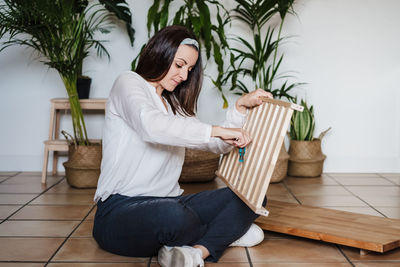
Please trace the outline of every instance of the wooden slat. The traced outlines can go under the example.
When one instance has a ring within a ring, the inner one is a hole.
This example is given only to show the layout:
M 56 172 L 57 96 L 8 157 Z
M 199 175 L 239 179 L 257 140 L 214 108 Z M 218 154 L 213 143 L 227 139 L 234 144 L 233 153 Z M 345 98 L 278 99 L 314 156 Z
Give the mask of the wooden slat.
M 268 217 L 260 217 L 255 221 L 262 229 L 282 233 L 318 240 L 359 248 L 365 250 L 380 252 L 382 253 L 395 248 L 400 247 L 400 220 L 348 212 L 329 209 L 269 200 L 267 206 L 270 213 Z
M 268 213 L 262 205 L 277 159 L 283 140 L 290 122 L 290 118 L 294 109 L 301 110 L 300 106 L 281 101 L 265 98 L 264 104 L 250 110 L 245 124 L 243 128 L 250 133 L 253 140 L 251 144 L 247 147 L 243 162 L 238 161 L 239 157 L 238 148 L 233 149 L 228 155 L 224 155 L 220 166 L 216 174 L 251 208 L 258 214 L 265 215 Z

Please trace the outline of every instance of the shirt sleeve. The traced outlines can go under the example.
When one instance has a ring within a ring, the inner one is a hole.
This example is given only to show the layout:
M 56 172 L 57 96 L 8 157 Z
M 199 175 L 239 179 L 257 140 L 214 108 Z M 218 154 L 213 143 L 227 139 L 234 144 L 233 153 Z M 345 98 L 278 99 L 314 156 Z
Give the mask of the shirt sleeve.
M 231 107 L 227 112 L 226 114 L 226 118 L 222 125 L 221 124 L 222 127 L 231 128 L 241 128 L 243 127 L 247 117 L 247 111 L 246 114 L 240 113 L 235 107 Z M 227 153 L 233 149 L 233 146 L 226 143 L 219 138 L 216 138 L 212 137 L 210 141 L 210 142 L 199 145 L 195 148 L 197 149 L 210 151 L 219 154 L 223 154 Z
M 159 109 L 154 102 L 148 87 L 134 75 L 129 74 L 122 74 L 116 81 L 113 86 L 110 96 L 110 112 L 117 116 L 119 116 L 146 142 L 175 146 L 182 146 L 190 148 L 194 148 L 210 142 L 212 126 L 191 117 L 186 117 L 168 114 Z

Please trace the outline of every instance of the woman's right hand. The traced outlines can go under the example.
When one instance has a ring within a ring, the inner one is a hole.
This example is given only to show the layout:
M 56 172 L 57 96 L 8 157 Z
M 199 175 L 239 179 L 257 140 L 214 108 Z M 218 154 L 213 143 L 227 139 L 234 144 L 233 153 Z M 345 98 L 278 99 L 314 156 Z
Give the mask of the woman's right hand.
M 246 146 L 252 142 L 251 138 L 248 132 L 247 132 L 240 128 L 226 128 L 218 126 L 213 126 L 212 128 L 212 132 L 211 136 L 214 137 L 218 137 L 225 142 L 231 145 L 242 148 Z

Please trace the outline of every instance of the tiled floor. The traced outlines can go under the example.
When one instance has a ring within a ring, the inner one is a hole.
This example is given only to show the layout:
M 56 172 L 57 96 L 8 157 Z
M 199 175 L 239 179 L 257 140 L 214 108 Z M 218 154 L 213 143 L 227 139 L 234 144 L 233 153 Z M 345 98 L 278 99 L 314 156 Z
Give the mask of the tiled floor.
M 40 184 L 40 173 L 0 172 L 0 266 L 121 266 L 158 266 L 156 258 L 133 258 L 114 255 L 99 248 L 91 235 L 93 220 L 96 208 L 92 201 L 94 190 L 82 190 L 70 188 L 62 176 L 50 176 L 46 185 Z M 286 178 L 283 182 L 270 185 L 267 196 L 271 199 L 317 206 L 378 216 L 400 219 L 400 174 L 350 174 L 328 173 L 319 178 Z M 372 253 L 362 256 L 357 249 L 280 234 L 266 231 L 264 243 L 252 248 L 229 248 L 217 264 L 207 263 L 206 266 L 220 266 L 239 267 L 244 266 L 267 267 L 316 267 L 357 266 L 362 267 L 383 266 L 400 267 L 400 249 L 395 249 L 384 254 Z M 212 182 L 203 184 L 184 184 L 185 194 L 225 186 L 217 179 Z

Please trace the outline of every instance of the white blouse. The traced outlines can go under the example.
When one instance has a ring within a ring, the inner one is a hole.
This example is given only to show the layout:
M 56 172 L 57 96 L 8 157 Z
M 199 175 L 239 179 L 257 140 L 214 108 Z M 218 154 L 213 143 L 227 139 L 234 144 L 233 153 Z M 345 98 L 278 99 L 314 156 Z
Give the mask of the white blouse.
M 119 194 L 127 196 L 157 196 L 161 197 L 181 195 L 183 191 L 178 182 L 184 160 L 185 147 L 195 149 L 207 150 L 216 153 L 227 153 L 233 148 L 218 138 L 211 137 L 212 125 L 201 122 L 196 117 L 186 117 L 179 115 L 174 115 L 168 103 L 168 111 L 165 107 L 161 99 L 156 93 L 156 89 L 135 72 L 128 71 L 121 74 L 114 83 L 107 102 L 103 135 L 103 156 L 101 166 L 101 172 L 94 201 L 105 200 L 112 194 Z M 244 123 L 246 115 L 233 108 L 227 111 L 224 127 L 241 128 Z

